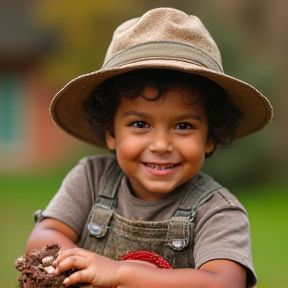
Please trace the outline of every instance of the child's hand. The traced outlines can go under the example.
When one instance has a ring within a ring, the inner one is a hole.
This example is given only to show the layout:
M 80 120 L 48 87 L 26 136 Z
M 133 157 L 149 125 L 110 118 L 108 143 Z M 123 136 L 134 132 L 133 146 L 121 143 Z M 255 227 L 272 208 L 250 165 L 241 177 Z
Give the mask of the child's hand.
M 64 250 L 60 251 L 57 259 L 56 260 L 56 268 L 55 273 L 59 274 L 69 269 L 75 269 L 79 270 L 74 273 L 64 280 L 65 287 L 78 283 L 90 283 L 94 287 L 117 287 L 118 284 L 117 275 L 121 262 L 117 261 L 104 257 L 92 252 L 79 248 L 72 248 L 74 249 Z

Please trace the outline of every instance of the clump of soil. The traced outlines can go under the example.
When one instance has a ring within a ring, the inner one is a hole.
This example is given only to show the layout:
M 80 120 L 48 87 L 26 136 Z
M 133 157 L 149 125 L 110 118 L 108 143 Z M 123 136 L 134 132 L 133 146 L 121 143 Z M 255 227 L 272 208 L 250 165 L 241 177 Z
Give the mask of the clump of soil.
M 63 283 L 64 279 L 71 275 L 76 270 L 68 270 L 64 272 L 59 275 L 54 274 L 55 267 L 53 263 L 57 258 L 60 247 L 56 244 L 50 244 L 37 251 L 22 256 L 18 258 L 15 262 L 15 266 L 17 270 L 21 272 L 21 276 L 17 278 L 20 288 L 46 288 L 50 287 L 57 288 L 64 287 Z M 76 288 L 80 286 L 77 285 L 71 285 L 70 287 Z

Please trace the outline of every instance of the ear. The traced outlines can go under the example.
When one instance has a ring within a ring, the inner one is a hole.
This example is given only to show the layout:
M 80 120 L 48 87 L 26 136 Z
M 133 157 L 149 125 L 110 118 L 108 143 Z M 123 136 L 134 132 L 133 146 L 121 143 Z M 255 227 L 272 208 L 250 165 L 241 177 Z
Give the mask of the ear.
M 209 138 L 206 143 L 205 150 L 205 154 L 208 154 L 212 152 L 214 148 L 214 142 L 213 138 Z
M 110 130 L 106 130 L 105 132 L 106 138 L 107 147 L 111 150 L 115 150 L 116 148 L 116 140 L 114 136 L 114 134 L 113 136 Z

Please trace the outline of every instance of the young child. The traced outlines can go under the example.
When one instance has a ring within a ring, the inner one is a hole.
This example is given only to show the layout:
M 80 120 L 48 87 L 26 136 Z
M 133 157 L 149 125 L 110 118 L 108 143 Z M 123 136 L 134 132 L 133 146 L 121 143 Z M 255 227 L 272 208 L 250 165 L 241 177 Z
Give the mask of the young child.
M 116 29 L 102 68 L 97 71 L 83 75 L 71 81 L 54 98 L 51 105 L 51 114 L 56 123 L 69 133 L 83 140 L 114 151 L 111 155 L 93 156 L 83 159 L 66 177 L 59 191 L 39 217 L 28 241 L 26 252 L 34 251 L 49 243 L 58 243 L 62 248 L 57 260 L 56 274 L 75 267 L 76 271 L 63 282 L 67 286 L 77 283 L 88 283 L 94 287 L 188 287 L 250 287 L 256 285 L 256 278 L 252 262 L 249 231 L 249 223 L 245 209 L 232 194 L 208 176 L 200 172 L 205 159 L 211 155 L 217 146 L 227 145 L 236 139 L 263 128 L 272 119 L 272 109 L 268 100 L 253 87 L 224 73 L 218 48 L 209 33 L 198 18 L 171 8 L 159 8 L 149 11 L 140 18 L 129 20 Z

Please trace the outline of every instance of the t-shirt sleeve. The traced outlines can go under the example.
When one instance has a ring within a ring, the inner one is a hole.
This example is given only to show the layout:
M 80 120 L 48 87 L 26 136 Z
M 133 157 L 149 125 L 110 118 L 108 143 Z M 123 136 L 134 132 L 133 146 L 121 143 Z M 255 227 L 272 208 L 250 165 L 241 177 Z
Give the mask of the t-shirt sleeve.
M 212 199 L 200 207 L 196 220 L 195 235 L 195 245 L 194 249 L 195 267 L 198 268 L 202 266 L 206 262 L 217 259 L 227 259 L 238 263 L 247 268 L 247 285 L 248 287 L 256 285 L 257 280 L 252 262 L 250 232 L 250 226 L 247 214 L 245 210 L 235 197 L 225 190 L 215 194 Z
M 88 178 L 87 171 L 87 166 L 84 161 L 80 161 L 68 174 L 63 181 L 61 187 L 50 202 L 46 208 L 42 213 L 42 217 L 50 217 L 61 221 L 67 225 L 75 231 L 79 235 L 81 235 L 82 230 L 86 222 L 92 203 L 92 197 L 91 184 Z

